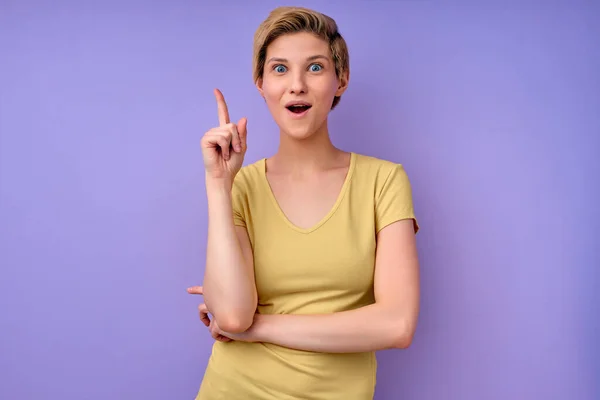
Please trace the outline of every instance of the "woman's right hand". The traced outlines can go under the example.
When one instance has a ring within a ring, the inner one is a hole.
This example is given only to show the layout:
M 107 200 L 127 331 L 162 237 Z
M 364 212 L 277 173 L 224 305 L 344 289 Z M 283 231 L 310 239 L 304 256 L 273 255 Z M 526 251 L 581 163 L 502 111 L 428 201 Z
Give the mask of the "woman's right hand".
M 242 166 L 244 157 L 247 147 L 246 143 L 247 129 L 247 120 L 243 117 L 236 125 L 230 122 L 228 110 L 222 93 L 216 88 L 214 92 L 217 101 L 218 111 L 219 126 L 211 129 L 204 135 L 201 141 L 201 147 L 207 179 L 216 179 L 220 180 L 225 179 L 231 184 L 235 176 Z

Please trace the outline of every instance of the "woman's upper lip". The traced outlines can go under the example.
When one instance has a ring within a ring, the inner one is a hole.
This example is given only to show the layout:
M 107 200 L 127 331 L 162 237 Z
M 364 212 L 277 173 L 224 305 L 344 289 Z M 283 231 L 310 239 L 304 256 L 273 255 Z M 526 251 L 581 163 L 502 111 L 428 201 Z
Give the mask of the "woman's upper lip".
M 288 101 L 290 102 L 286 103 L 285 107 L 298 106 L 308 106 L 308 107 L 312 106 L 311 104 L 305 101 L 299 100 L 295 100 L 291 101 Z

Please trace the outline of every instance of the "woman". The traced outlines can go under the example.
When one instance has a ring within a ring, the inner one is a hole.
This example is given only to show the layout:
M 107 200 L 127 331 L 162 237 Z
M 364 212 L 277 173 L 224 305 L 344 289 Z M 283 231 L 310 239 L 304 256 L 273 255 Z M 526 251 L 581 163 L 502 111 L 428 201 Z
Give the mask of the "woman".
M 232 124 L 223 95 L 216 89 L 220 125 L 206 132 L 201 144 L 205 167 L 209 218 L 207 255 L 204 286 L 189 288 L 189 292 L 204 295 L 200 316 L 216 341 L 197 399 L 205 400 L 292 399 L 372 399 L 374 394 L 377 350 L 409 347 L 418 321 L 419 279 L 415 235 L 418 227 L 413 210 L 410 185 L 402 165 L 340 150 L 331 143 L 327 125 L 328 114 L 339 102 L 349 83 L 348 51 L 333 19 L 314 11 L 302 8 L 283 7 L 274 10 L 256 31 L 254 47 L 254 78 L 259 91 L 280 129 L 280 145 L 276 155 L 241 168 L 246 150 L 247 119 Z

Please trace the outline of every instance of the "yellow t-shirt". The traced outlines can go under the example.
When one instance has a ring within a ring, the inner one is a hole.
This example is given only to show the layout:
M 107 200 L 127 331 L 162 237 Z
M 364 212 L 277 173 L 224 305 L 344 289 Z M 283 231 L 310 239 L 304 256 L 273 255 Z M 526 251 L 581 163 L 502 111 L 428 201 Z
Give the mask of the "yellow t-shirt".
M 358 308 L 374 303 L 374 276 L 376 241 L 377 232 L 394 221 L 413 218 L 416 231 L 418 227 L 414 214 L 410 183 L 402 165 L 372 157 L 351 153 L 350 167 L 338 198 L 328 214 L 311 229 L 301 229 L 290 222 L 279 207 L 266 178 L 265 159 L 244 167 L 236 175 L 232 192 L 234 224 L 247 228 L 254 255 L 255 273 L 258 296 L 258 312 L 264 314 L 300 314 L 333 313 Z M 197 400 L 365 400 L 373 398 L 376 379 L 376 358 L 373 352 L 340 354 L 300 351 L 268 343 L 215 342 Z

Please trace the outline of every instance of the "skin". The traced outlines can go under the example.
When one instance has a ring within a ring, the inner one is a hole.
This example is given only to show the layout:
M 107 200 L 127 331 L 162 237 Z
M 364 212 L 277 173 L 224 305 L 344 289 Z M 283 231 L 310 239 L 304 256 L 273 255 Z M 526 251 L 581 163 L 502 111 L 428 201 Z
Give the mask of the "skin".
M 203 137 L 203 154 L 207 171 L 207 189 L 209 200 L 209 214 L 214 223 L 209 226 L 209 246 L 204 286 L 188 287 L 188 293 L 203 295 L 205 302 L 199 306 L 200 318 L 216 340 L 231 341 L 266 342 L 301 350 L 319 352 L 357 352 L 409 347 L 416 329 L 419 307 L 419 267 L 413 221 L 407 219 L 392 224 L 378 232 L 375 269 L 375 303 L 358 309 L 336 313 L 316 315 L 264 315 L 256 313 L 256 295 L 250 243 L 245 229 L 231 226 L 231 181 L 241 166 L 238 156 L 243 156 L 246 145 L 246 121 L 242 120 L 235 126 L 228 125 L 228 116 L 222 113 L 224 101 L 217 95 L 220 113 L 220 126 Z M 292 223 L 302 227 L 310 226 L 325 215 L 337 197 L 349 165 L 349 155 L 333 146 L 329 138 L 327 119 L 334 96 L 341 96 L 348 84 L 348 72 L 337 77 L 327 42 L 306 32 L 280 36 L 268 48 L 263 79 L 257 81 L 257 87 L 280 129 L 280 145 L 277 153 L 267 160 L 267 176 L 280 205 Z M 291 100 L 304 100 L 312 104 L 310 111 L 301 119 L 291 118 L 285 106 Z M 238 139 L 242 149 L 229 154 L 229 162 L 221 146 L 234 148 Z M 229 254 L 224 258 L 211 257 L 215 254 Z M 292 190 L 293 195 L 283 195 Z
M 246 229 L 235 226 L 231 216 L 232 203 L 231 192 L 233 179 L 241 167 L 247 147 L 247 121 L 243 117 L 236 125 L 230 122 L 228 110 L 221 91 L 215 90 L 215 95 L 217 100 L 219 125 L 205 133 L 201 141 L 201 146 L 205 167 L 205 180 L 209 215 L 205 273 L 204 280 L 206 289 L 204 295 L 206 307 L 210 310 L 216 324 L 231 333 L 247 331 L 253 321 L 253 315 L 257 306 L 257 296 L 255 283 L 252 251 Z

